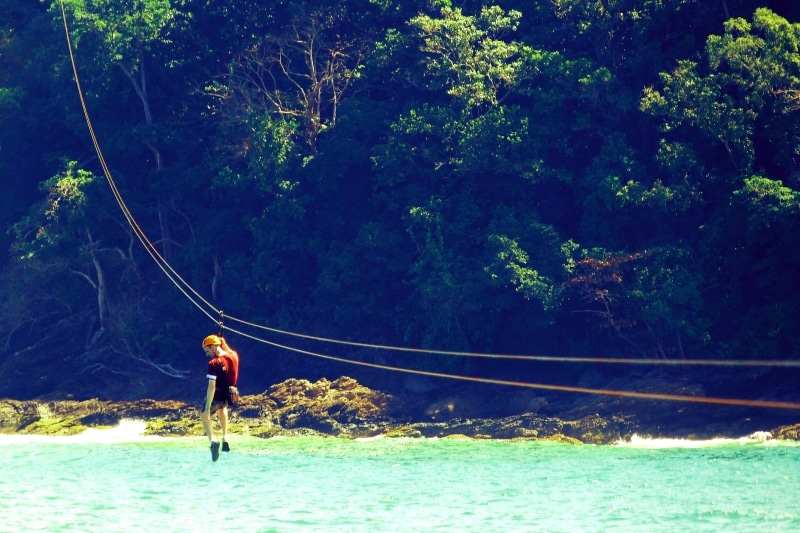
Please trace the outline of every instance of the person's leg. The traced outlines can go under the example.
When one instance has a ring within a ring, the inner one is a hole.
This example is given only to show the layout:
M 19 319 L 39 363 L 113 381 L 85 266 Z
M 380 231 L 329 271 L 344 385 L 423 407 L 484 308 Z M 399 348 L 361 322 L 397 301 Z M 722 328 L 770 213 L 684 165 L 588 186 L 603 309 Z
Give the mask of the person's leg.
M 215 413 L 217 413 L 220 419 L 221 425 L 223 416 L 222 412 L 225 405 L 220 402 L 214 401 L 211 405 L 209 410 L 201 413 L 201 421 L 209 440 L 213 442 L 213 425 L 212 418 Z M 223 428 L 227 426 L 227 412 L 225 412 L 225 419 Z
M 213 435 L 211 419 L 211 409 L 201 412 L 201 421 L 204 428 L 207 436 L 209 440 L 213 442 Z
M 222 441 L 227 441 L 227 432 L 228 414 L 229 414 L 227 405 L 224 405 L 218 410 L 220 423 L 222 434 Z
M 219 404 L 215 405 L 212 403 L 211 407 L 208 411 L 201 414 L 201 420 L 210 442 L 210 449 L 213 461 L 217 461 L 219 457 L 220 446 L 220 442 L 215 442 L 213 438 L 212 424 L 211 417 L 215 412 L 219 412 Z

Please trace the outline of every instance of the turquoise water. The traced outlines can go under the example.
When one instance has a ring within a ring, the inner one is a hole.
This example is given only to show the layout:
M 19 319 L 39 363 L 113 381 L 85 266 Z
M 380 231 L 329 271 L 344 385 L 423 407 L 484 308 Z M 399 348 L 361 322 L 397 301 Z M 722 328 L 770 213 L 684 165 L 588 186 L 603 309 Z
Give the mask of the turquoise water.
M 614 446 L 579 446 L 549 443 L 457 440 L 379 439 L 357 441 L 303 437 L 266 440 L 239 436 L 232 437 L 232 451 L 213 464 L 205 439 L 140 437 L 141 425 L 130 422 L 108 431 L 91 431 L 76 437 L 0 436 L 4 465 L 0 482 L 0 531 L 146 531 L 191 532 L 224 531 L 258 532 L 333 531 L 340 532 L 691 531 L 800 531 L 800 447 L 793 443 L 747 439 L 703 442 L 638 440 Z

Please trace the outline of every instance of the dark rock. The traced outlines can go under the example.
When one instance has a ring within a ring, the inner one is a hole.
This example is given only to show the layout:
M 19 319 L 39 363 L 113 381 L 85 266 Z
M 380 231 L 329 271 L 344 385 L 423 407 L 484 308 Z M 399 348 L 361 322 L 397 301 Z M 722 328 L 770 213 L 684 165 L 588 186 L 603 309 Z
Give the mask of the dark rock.
M 478 439 L 543 439 L 574 443 L 607 444 L 629 439 L 633 435 L 685 438 L 739 437 L 774 427 L 772 438 L 799 440 L 800 424 L 768 425 L 771 418 L 758 418 L 752 412 L 714 406 L 690 406 L 673 402 L 645 402 L 622 398 L 586 396 L 579 400 L 555 396 L 547 398 L 529 392 L 507 394 L 507 405 L 502 405 L 499 394 L 487 399 L 486 389 L 472 395 L 466 387 L 429 401 L 416 417 L 407 407 L 421 405 L 419 395 L 398 397 L 370 389 L 346 376 L 332 381 L 323 378 L 315 382 L 293 378 L 277 384 L 260 394 L 243 396 L 239 405 L 231 410 L 230 431 L 268 438 L 280 435 L 314 435 L 359 438 L 378 436 L 443 438 L 460 436 Z M 203 435 L 197 405 L 178 401 L 145 399 L 126 402 L 114 402 L 90 399 L 54 401 L 0 401 L 0 433 L 76 434 L 90 427 L 109 427 L 124 419 L 138 419 L 147 422 L 147 433 L 169 436 Z M 667 382 L 657 380 L 635 384 L 642 390 L 669 391 Z M 554 405 L 568 406 L 558 414 L 542 414 L 552 410 Z M 511 412 L 500 416 L 485 415 Z
M 79 419 L 82 424 L 88 426 L 113 426 L 119 423 L 121 417 L 119 413 L 100 412 L 85 416 Z
M 794 424 L 792 425 L 784 426 L 774 429 L 771 433 L 774 438 L 790 440 L 800 440 L 800 424 Z

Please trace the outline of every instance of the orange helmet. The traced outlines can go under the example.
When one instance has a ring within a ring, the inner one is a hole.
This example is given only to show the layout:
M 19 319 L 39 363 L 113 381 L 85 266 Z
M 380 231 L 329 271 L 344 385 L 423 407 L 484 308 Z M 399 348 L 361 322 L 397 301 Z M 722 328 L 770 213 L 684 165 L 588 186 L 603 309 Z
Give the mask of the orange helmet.
M 202 345 L 203 348 L 213 345 L 221 345 L 222 341 L 220 337 L 212 334 L 208 336 L 203 340 Z

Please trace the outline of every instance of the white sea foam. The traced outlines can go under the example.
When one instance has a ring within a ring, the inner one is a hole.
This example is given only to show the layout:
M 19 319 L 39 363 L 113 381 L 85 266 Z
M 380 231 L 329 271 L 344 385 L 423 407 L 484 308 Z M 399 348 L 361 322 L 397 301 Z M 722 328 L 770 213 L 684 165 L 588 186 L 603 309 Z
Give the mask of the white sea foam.
M 746 436 L 738 438 L 718 438 L 702 440 L 671 438 L 655 438 L 643 437 L 636 434 L 632 435 L 629 441 L 618 441 L 616 445 L 622 447 L 649 449 L 680 448 L 700 448 L 734 444 L 752 444 L 774 442 L 771 432 L 765 431 L 759 431 Z
M 39 442 L 50 442 L 79 443 L 84 444 L 88 443 L 99 444 L 108 443 L 143 442 L 163 439 L 163 437 L 153 436 L 145 436 L 146 423 L 141 420 L 122 419 L 117 426 L 109 428 L 90 428 L 77 435 L 67 436 L 28 435 L 20 434 L 0 435 L 0 444 Z
M 368 442 L 385 439 L 387 437 L 383 434 L 379 434 L 371 437 L 360 437 L 355 439 L 355 441 L 360 442 Z
M 81 442 L 104 443 L 140 441 L 145 438 L 144 433 L 146 429 L 146 422 L 139 420 L 122 419 L 116 427 L 100 429 L 89 428 L 75 438 Z
M 759 442 L 763 442 L 769 440 L 773 438 L 772 433 L 767 431 L 757 431 L 746 437 L 752 439 Z

